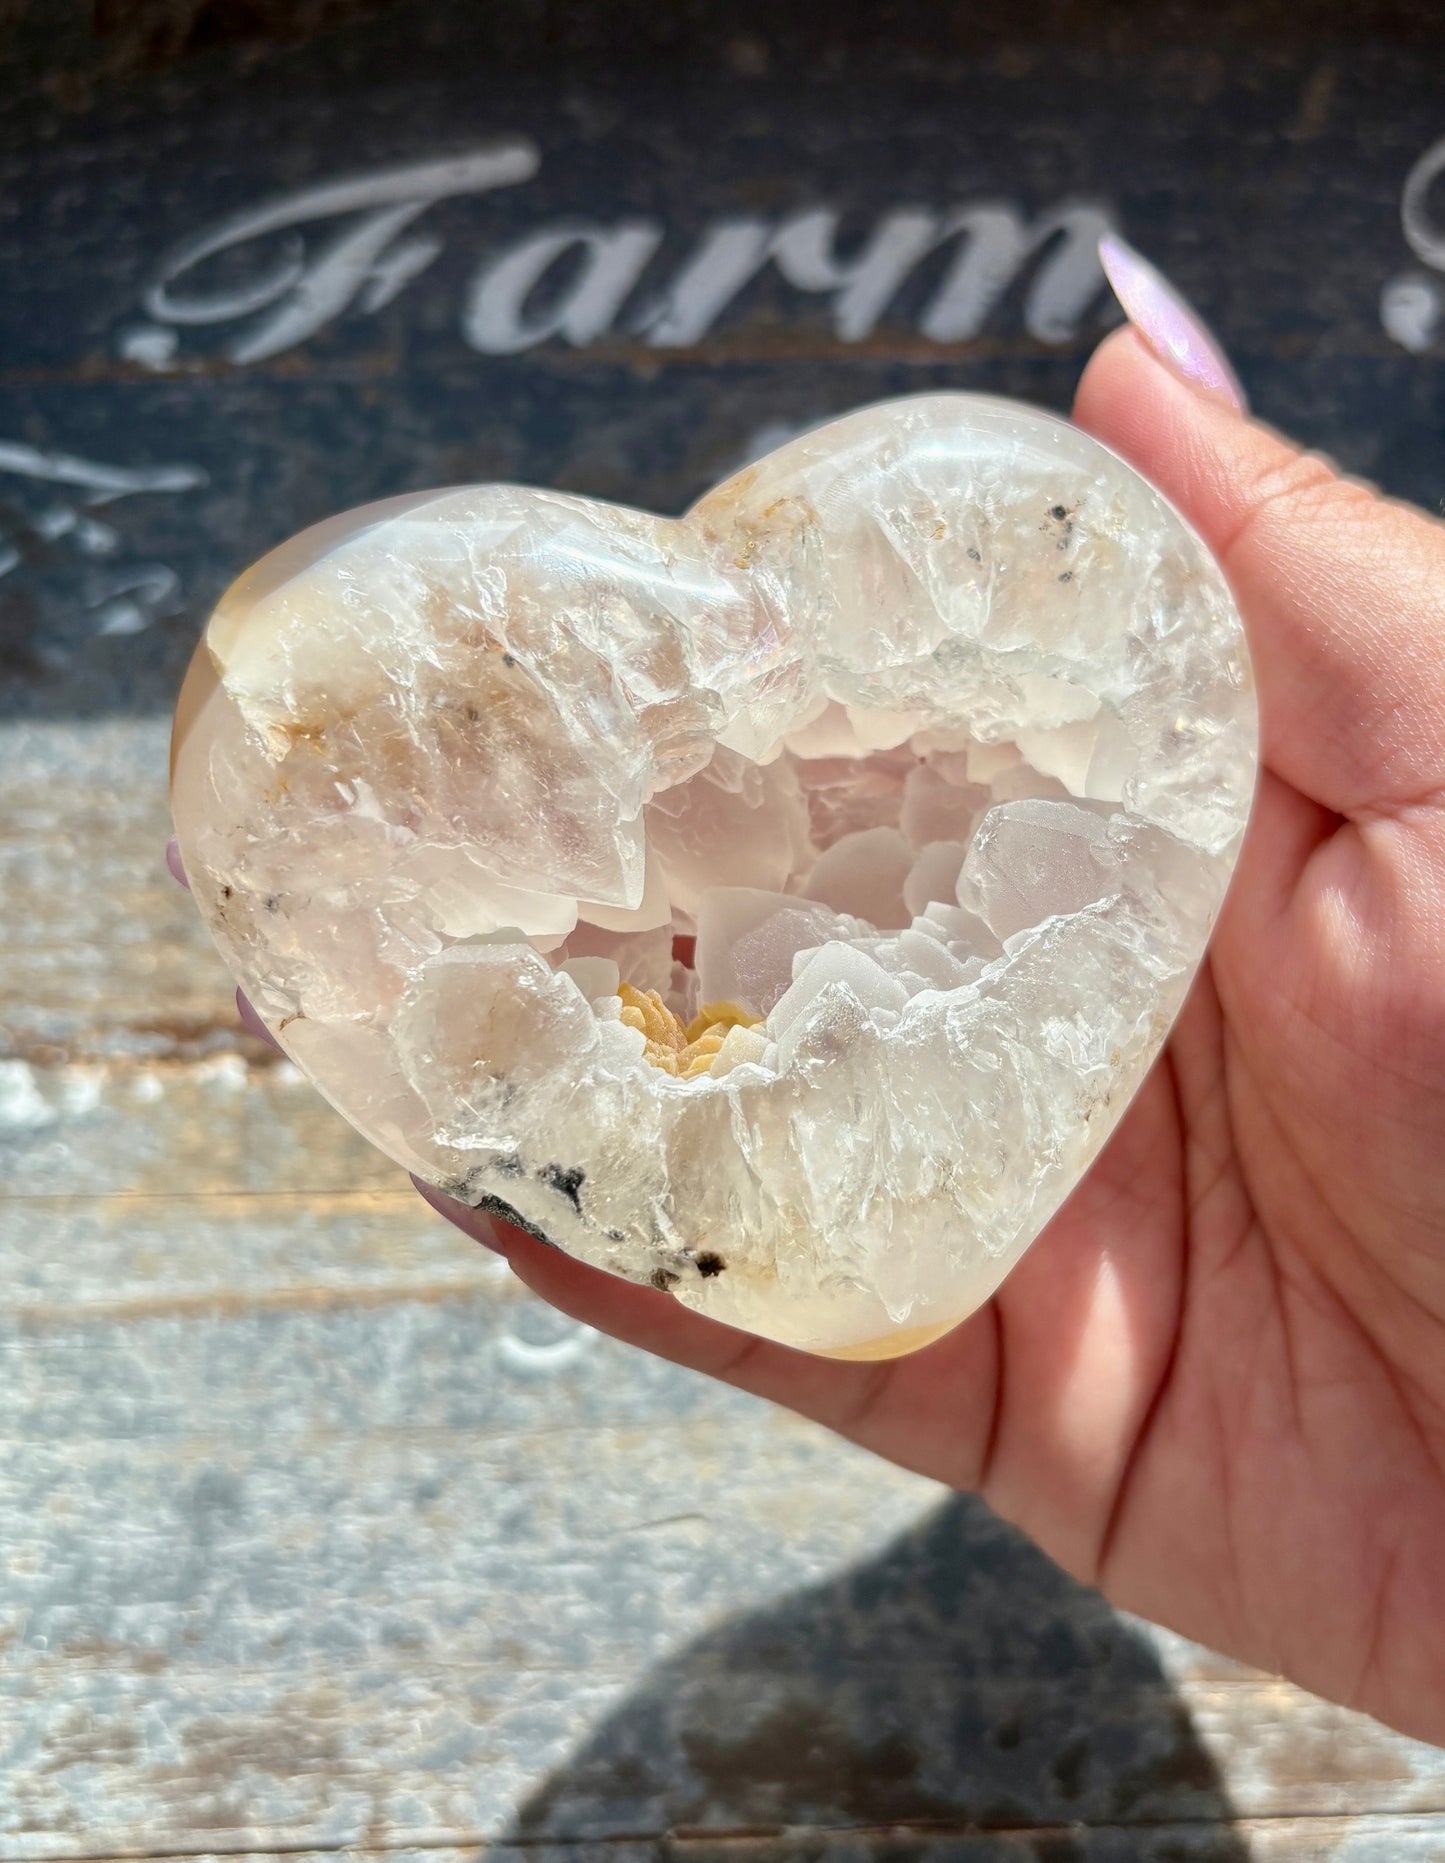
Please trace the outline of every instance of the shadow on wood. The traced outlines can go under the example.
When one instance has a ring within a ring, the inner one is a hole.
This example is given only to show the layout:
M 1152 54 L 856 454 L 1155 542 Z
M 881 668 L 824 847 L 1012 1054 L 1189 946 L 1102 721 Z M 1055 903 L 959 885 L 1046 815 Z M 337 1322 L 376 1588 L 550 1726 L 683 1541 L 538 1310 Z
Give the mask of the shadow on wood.
M 520 1809 L 508 1837 L 487 1852 L 488 1863 L 591 1840 L 647 1842 L 668 1832 L 693 1855 L 745 1844 L 750 1859 L 811 1855 L 829 1831 L 828 1856 L 850 1832 L 862 1855 L 999 1856 L 1245 1859 L 1247 1847 L 1230 1832 L 1231 1807 L 1213 1764 L 1147 1638 L 971 1499 L 953 1499 L 869 1564 L 707 1633 L 657 1670 Z

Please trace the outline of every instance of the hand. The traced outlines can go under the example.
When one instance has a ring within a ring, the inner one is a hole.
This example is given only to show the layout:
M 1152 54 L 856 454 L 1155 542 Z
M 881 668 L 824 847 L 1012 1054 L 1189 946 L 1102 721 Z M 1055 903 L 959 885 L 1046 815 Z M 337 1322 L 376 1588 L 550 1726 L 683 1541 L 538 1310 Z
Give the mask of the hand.
M 1119 1604 L 1425 1738 L 1445 1743 L 1445 529 L 1340 477 L 1238 412 L 1225 374 L 1182 382 L 1128 329 L 1105 342 L 1080 384 L 1075 418 L 1157 484 L 1212 545 L 1245 612 L 1261 692 L 1264 769 L 1255 817 L 1209 958 L 1165 1052 L 1101 1159 L 987 1308 L 918 1356 L 876 1365 L 829 1362 L 744 1336 L 506 1230 L 500 1243 L 518 1277 L 552 1304 L 601 1330 L 801 1411 L 895 1462 L 983 1496 L 1071 1572 Z M 459 1226 L 484 1237 L 485 1222 L 429 1192 Z

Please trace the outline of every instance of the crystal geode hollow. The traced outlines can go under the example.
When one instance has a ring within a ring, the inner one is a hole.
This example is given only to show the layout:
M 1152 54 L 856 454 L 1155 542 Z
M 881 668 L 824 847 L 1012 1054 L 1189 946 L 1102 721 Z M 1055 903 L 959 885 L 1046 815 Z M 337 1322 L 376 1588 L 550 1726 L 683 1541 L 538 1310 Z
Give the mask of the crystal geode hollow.
M 1159 495 L 1115 456 L 1064 422 L 1000 400 L 941 394 L 869 407 L 791 442 L 715 489 L 681 520 L 503 484 L 393 498 L 314 527 L 262 559 L 221 600 L 181 694 L 172 755 L 175 826 L 196 901 L 229 966 L 286 1052 L 354 1126 L 411 1171 L 464 1201 L 507 1216 L 576 1255 L 742 1328 L 817 1351 L 883 1357 L 931 1339 L 984 1302 L 1094 1158 L 1157 1053 L 1202 953 L 1236 857 L 1254 784 L 1257 721 L 1244 636 L 1224 580 L 1201 542 Z

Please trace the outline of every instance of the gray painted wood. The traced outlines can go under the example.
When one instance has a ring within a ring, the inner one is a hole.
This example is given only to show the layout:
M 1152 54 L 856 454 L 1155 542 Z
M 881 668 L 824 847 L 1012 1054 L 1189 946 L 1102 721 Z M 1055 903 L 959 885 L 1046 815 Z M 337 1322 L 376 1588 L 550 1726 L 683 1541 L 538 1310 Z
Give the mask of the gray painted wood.
M 1258 1863 L 1398 1863 L 1435 1863 L 1441 1854 L 1438 1829 L 1428 1820 L 1358 1818 L 1243 1820 L 1228 1832 L 1207 1824 L 1174 1823 L 1152 1826 L 1024 1827 L 1008 1832 L 924 1833 L 897 1828 L 866 1833 L 794 1828 L 781 1839 L 750 1833 L 734 1836 L 675 1834 L 653 1839 L 570 1843 L 499 1843 L 467 1848 L 438 1847 L 373 1850 L 349 1846 L 345 1855 L 355 1863 L 520 1863 L 823 1863 L 999 1863 L 1028 1863 L 1041 1857 L 1067 1859 L 1067 1863 L 1234 1863 L 1245 1852 Z M 249 1863 L 317 1863 L 334 1852 L 247 1853 Z M 178 1863 L 209 1863 L 209 1859 L 187 1857 Z
M 71 1855 L 137 1841 L 153 1847 L 616 1838 L 676 1828 L 1129 1824 L 1441 1809 L 1438 1756 L 1269 1681 L 1237 1672 L 1204 1674 L 1067 1582 L 970 1502 L 948 1501 L 737 1399 L 726 1417 L 588 1425 L 581 1379 L 549 1388 L 551 1424 L 502 1430 L 435 1419 L 457 1374 L 452 1354 L 435 1354 L 441 1390 L 406 1423 L 397 1414 L 428 1355 L 403 1310 L 389 1314 L 393 1336 L 340 1393 L 329 1388 L 346 1339 L 278 1355 L 242 1348 L 216 1378 L 203 1418 L 238 1417 L 230 1392 L 244 1363 L 261 1389 L 289 1366 L 277 1413 L 240 1414 L 248 1434 L 163 1434 L 132 1402 L 98 1421 L 105 1435 L 17 1444 L 7 1453 L 0 1511 L 9 1522 L 10 1662 L 0 1705 L 9 1855 Z M 163 1364 L 191 1361 L 194 1378 L 228 1355 L 167 1328 L 166 1350 L 130 1346 L 153 1385 Z

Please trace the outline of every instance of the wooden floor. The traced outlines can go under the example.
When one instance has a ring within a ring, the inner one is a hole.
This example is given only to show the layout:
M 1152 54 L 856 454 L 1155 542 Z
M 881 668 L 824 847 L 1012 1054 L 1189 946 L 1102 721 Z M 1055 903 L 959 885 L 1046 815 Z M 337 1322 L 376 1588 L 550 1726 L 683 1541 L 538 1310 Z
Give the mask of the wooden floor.
M 4 727 L 0 1120 L 0 1856 L 34 1858 L 334 1853 L 502 1859 L 1016 1859 L 1315 1858 L 1394 1863 L 1445 1856 L 1443 1756 L 1115 1613 L 1064 1578 L 980 1507 L 871 1460 L 804 1424 L 557 1320 L 423 1207 L 391 1166 L 356 1140 L 292 1070 L 237 1033 L 222 970 L 159 859 L 166 829 L 160 722 Z

